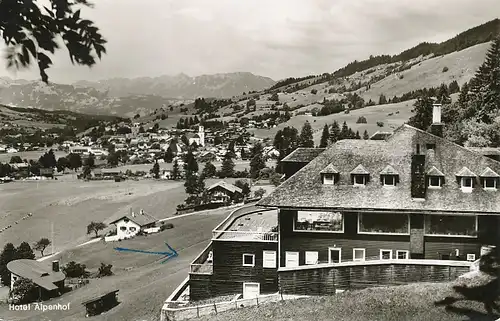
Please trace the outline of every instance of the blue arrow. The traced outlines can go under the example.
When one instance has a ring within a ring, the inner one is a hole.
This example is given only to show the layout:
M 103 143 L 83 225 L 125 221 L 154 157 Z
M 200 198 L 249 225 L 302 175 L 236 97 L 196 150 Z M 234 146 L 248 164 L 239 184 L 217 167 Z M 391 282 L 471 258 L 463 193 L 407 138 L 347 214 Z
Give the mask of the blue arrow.
M 162 255 L 167 258 L 160 263 L 164 263 L 171 258 L 174 257 L 178 256 L 178 253 L 169 245 L 165 241 L 166 246 L 168 247 L 171 252 L 166 252 L 168 251 L 163 252 L 159 252 L 140 250 L 132 249 L 117 247 L 113 248 L 118 251 L 128 252 L 132 252 L 150 254 L 158 255 Z

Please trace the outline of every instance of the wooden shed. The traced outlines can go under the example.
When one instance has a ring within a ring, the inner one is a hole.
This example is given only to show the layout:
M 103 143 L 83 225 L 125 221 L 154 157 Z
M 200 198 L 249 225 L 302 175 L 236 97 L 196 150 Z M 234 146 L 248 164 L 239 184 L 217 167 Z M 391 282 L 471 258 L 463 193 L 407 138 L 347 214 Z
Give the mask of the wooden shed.
M 90 317 L 93 316 L 98 315 L 111 309 L 119 304 L 117 297 L 117 292 L 120 290 L 114 290 L 109 292 L 101 294 L 81 303 L 86 307 L 86 317 Z

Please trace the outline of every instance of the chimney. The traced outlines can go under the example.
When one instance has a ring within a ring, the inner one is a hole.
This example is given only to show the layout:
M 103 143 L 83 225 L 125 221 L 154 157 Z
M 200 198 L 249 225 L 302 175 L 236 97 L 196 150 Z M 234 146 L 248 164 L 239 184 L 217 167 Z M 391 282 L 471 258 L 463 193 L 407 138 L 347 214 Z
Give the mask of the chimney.
M 60 271 L 59 266 L 59 262 L 58 260 L 54 260 L 53 262 L 52 260 L 52 271 L 54 272 L 58 272 Z
M 144 213 L 143 209 L 140 209 L 140 214 L 143 215 L 144 215 Z
M 432 119 L 433 119 L 431 126 L 431 133 L 437 136 L 442 137 L 443 137 L 443 125 L 441 122 L 441 109 L 442 105 L 434 102 L 433 107 Z

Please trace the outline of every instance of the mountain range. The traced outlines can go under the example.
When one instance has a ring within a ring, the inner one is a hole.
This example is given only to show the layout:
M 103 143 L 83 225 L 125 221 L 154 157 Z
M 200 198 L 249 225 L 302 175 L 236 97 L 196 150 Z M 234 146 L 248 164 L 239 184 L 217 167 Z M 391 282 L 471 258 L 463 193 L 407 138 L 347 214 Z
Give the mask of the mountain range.
M 32 107 L 50 110 L 69 110 L 83 113 L 104 114 L 111 114 L 123 116 L 131 116 L 137 113 L 147 113 L 155 109 L 166 106 L 190 102 L 198 97 L 212 97 L 217 98 L 230 97 L 251 91 L 260 91 L 277 83 L 270 78 L 256 75 L 248 72 L 236 72 L 192 77 L 185 74 L 170 76 L 131 78 L 113 78 L 95 82 L 85 81 L 80 81 L 73 84 L 60 84 L 54 83 L 46 84 L 40 81 L 14 80 L 7 77 L 0 78 L 0 103 L 8 105 L 23 107 Z

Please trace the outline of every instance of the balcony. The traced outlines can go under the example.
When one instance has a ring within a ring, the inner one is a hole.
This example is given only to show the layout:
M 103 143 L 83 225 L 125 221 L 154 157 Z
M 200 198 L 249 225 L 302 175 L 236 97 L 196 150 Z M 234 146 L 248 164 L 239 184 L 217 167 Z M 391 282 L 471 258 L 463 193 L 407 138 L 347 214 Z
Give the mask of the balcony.
M 277 224 L 277 210 L 268 210 L 249 208 L 247 212 L 234 213 L 233 217 L 229 218 L 224 222 L 213 230 L 212 240 L 225 241 L 255 241 L 278 242 Z

